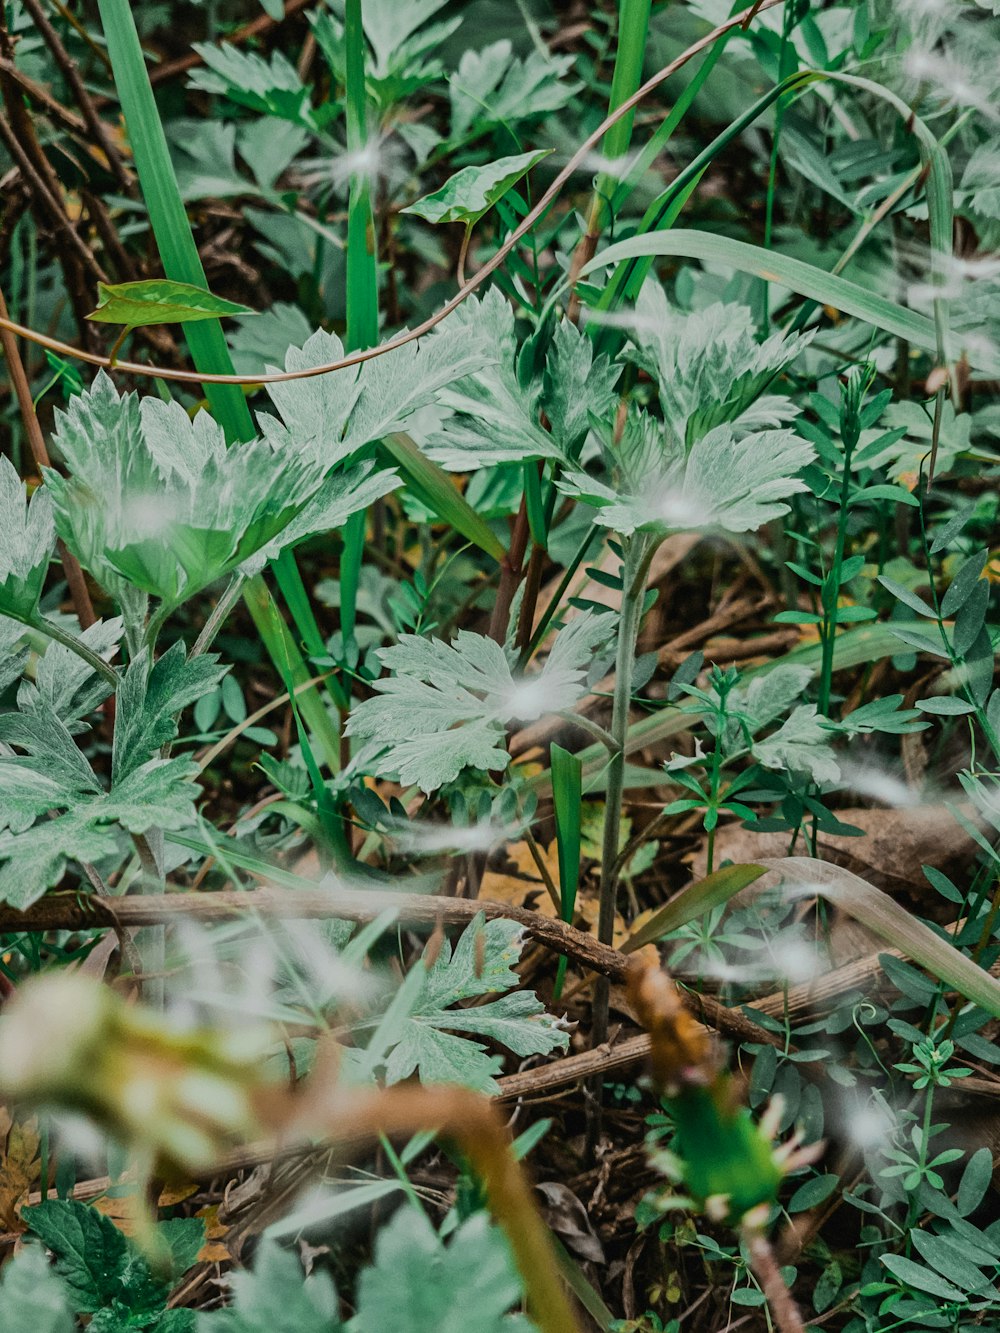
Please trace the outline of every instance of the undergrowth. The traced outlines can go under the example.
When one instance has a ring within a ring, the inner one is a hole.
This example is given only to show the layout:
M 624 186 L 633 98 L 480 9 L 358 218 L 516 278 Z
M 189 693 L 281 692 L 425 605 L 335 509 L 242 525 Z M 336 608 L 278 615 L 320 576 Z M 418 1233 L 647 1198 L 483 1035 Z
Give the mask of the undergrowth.
M 1000 930 L 1000 691 L 997 687 L 1000 171 L 996 0 L 767 0 L 739 13 L 720 0 L 284 0 L 0 0 L 0 972 L 1 1326 L 31 1333 L 365 1333 L 432 1330 L 653 1333 L 1000 1328 L 1000 1219 L 996 1184 Z

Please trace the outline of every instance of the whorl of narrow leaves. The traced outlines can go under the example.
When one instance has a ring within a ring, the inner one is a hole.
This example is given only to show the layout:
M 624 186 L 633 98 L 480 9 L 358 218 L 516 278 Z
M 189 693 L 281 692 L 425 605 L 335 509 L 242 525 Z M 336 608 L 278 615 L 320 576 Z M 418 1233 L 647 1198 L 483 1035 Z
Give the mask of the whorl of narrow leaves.
M 396 771 L 403 785 L 417 784 L 428 793 L 455 779 L 466 766 L 488 771 L 505 769 L 510 760 L 505 745 L 505 726 L 512 721 L 531 721 L 572 705 L 585 691 L 584 678 L 596 648 L 610 638 L 614 618 L 584 613 L 561 631 L 540 673 L 517 678 L 503 648 L 485 636 L 461 630 L 452 645 L 410 634 L 402 635 L 398 645 L 379 651 L 380 659 L 393 674 L 374 683 L 378 696 L 357 705 L 348 722 L 347 733 L 383 746 L 383 766 Z

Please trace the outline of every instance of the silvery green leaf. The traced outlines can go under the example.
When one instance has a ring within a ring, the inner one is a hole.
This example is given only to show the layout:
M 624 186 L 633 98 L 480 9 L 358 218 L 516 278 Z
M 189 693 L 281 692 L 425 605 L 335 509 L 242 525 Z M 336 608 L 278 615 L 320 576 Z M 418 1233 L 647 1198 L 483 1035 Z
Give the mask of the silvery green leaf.
M 199 772 L 196 764 L 185 758 L 174 758 L 169 760 L 153 759 L 128 774 L 112 787 L 111 792 L 99 802 L 84 807 L 94 821 L 118 823 L 133 833 L 143 833 L 152 828 L 177 830 L 190 826 L 195 820 L 194 802 L 200 792 L 193 780 Z
M 609 419 L 613 416 L 616 400 L 615 389 L 622 367 L 613 365 L 605 355 L 594 357 L 592 341 L 569 320 L 563 319 L 556 325 L 546 362 L 542 403 L 553 437 L 564 454 L 572 454 L 589 429 L 591 415 L 599 419 Z
M 80 729 L 77 724 L 98 706 L 111 692 L 110 684 L 76 653 L 57 641 L 50 640 L 38 661 L 33 682 L 23 681 L 18 691 L 18 706 L 24 711 L 36 712 L 50 710 L 74 732 Z M 119 616 L 106 621 L 99 620 L 78 634 L 79 639 L 104 660 L 110 662 L 115 655 L 123 633 L 123 623 Z
M 475 122 L 482 126 L 522 120 L 535 115 L 558 110 L 567 104 L 581 87 L 579 83 L 562 82 L 563 76 L 573 67 L 573 56 L 551 59 L 533 49 L 523 60 L 514 57 L 512 43 L 506 38 L 478 50 L 466 49 L 450 82 L 451 118 L 451 138 L 460 139 Z
M 736 709 L 746 717 L 752 734 L 777 719 L 798 699 L 812 678 L 812 671 L 807 667 L 783 663 L 757 676 L 743 689 L 735 690 L 732 697 Z
M 73 1333 L 77 1327 L 66 1288 L 50 1264 L 41 1245 L 27 1244 L 4 1266 L 0 1286 L 0 1326 L 23 1333 Z
M 472 296 L 451 314 L 435 338 L 456 337 L 481 341 L 488 349 L 489 366 L 442 391 L 439 400 L 455 414 L 440 429 L 431 433 L 424 442 L 427 455 L 447 469 L 464 471 L 508 461 L 561 457 L 560 443 L 541 427 L 539 416 L 541 386 L 535 382 L 523 387 L 516 370 L 517 345 L 513 311 L 499 289 L 491 288 L 481 300 Z
M 893 479 L 914 487 L 922 465 L 925 470 L 934 444 L 934 404 L 925 406 L 913 401 L 893 402 L 885 411 L 883 421 L 887 428 L 905 428 L 906 434 L 901 438 L 893 441 L 877 454 L 866 459 L 866 467 L 885 468 Z M 952 403 L 944 399 L 937 437 L 937 472 L 942 474 L 952 469 L 960 454 L 970 448 L 971 414 L 957 413 Z
M 117 695 L 117 707 L 112 752 L 112 783 L 113 791 L 130 774 L 144 765 L 177 736 L 176 715 L 218 684 L 228 668 L 219 665 L 217 656 L 206 653 L 186 661 L 183 642 L 178 641 L 150 668 L 148 649 L 144 649 L 133 658 L 123 676 Z
M 10 762 L 10 756 L 0 756 L 0 829 L 9 829 L 15 834 L 25 832 L 38 818 L 52 811 L 66 809 L 76 798 L 74 791 L 55 779 L 22 763 Z
M 568 1036 L 532 993 L 522 990 L 470 1008 L 452 1008 L 462 1001 L 513 989 L 521 980 L 513 969 L 521 954 L 521 930 L 517 924 L 500 918 L 487 922 L 481 915 L 467 927 L 454 948 L 445 940 L 415 1004 L 410 1007 L 386 1061 L 386 1080 L 392 1084 L 417 1072 L 424 1082 L 458 1082 L 492 1094 L 499 1089 L 493 1076 L 502 1067 L 498 1057 L 487 1054 L 480 1044 L 451 1034 L 468 1033 L 491 1039 L 518 1055 L 543 1054 L 568 1046 Z
M 815 705 L 801 705 L 796 707 L 778 730 L 764 740 L 754 743 L 753 756 L 767 768 L 806 774 L 815 782 L 837 782 L 840 778 L 840 770 L 829 744 L 830 732 L 821 724 Z
M 483 369 L 492 355 L 484 339 L 468 336 L 468 331 L 455 329 L 401 347 L 353 367 L 319 376 L 268 385 L 268 392 L 282 420 L 260 413 L 259 423 L 264 436 L 282 450 L 304 452 L 316 458 L 327 470 L 369 444 L 405 427 L 413 413 L 436 400 L 443 386 Z M 301 348 L 288 348 L 285 359 L 285 370 L 300 370 L 340 359 L 344 354 L 343 343 L 336 335 L 320 331 L 312 335 Z
M 31 769 L 54 782 L 67 793 L 100 792 L 101 786 L 90 765 L 76 744 L 65 723 L 52 712 L 43 711 L 35 713 L 10 712 L 0 715 L 0 742 L 24 752 L 25 757 L 0 757 L 0 766 L 15 769 Z
M 227 1279 L 233 1298 L 232 1306 L 224 1310 L 198 1313 L 197 1318 L 197 1333 L 339 1333 L 343 1326 L 339 1318 L 339 1301 L 330 1276 L 321 1270 L 305 1277 L 297 1252 L 280 1247 L 274 1240 L 264 1239 L 256 1249 L 252 1271 L 234 1270 Z
M 0 834 L 0 900 L 22 910 L 32 904 L 61 879 L 70 860 L 92 862 L 114 853 L 118 845 L 113 828 L 91 823 L 84 811 L 71 810 L 55 819 L 42 819 L 27 831 L 19 834 Z
M 371 45 L 375 58 L 375 76 L 384 75 L 391 66 L 393 56 L 432 16 L 445 6 L 448 0 L 411 0 L 405 5 L 399 5 L 396 0 L 368 0 L 363 9 L 362 19 L 365 35 Z
M 269 63 L 254 52 L 245 52 L 223 41 L 219 46 L 212 43 L 193 43 L 194 50 L 200 55 L 205 67 L 193 69 L 189 77 L 191 86 L 222 96 L 259 113 L 277 116 L 315 129 L 316 119 L 310 104 L 310 93 L 299 77 L 294 67 L 280 51 L 274 52 Z
M 741 305 L 717 303 L 687 315 L 671 308 L 659 282 L 646 282 L 636 303 L 634 335 L 638 350 L 632 355 L 658 382 L 663 417 L 679 439 L 688 445 L 714 427 L 737 419 L 781 371 L 809 344 L 812 334 L 786 336 L 778 332 L 759 343 L 749 309 Z
M 536 1333 L 535 1325 L 521 1315 L 508 1313 L 522 1298 L 523 1288 L 504 1233 L 480 1211 L 461 1224 L 445 1245 L 422 1210 L 404 1205 L 378 1233 L 373 1265 L 361 1273 L 358 1289 L 358 1313 L 348 1326 L 349 1333 L 371 1333 L 400 1327 L 399 1310 L 406 1310 L 405 1333 Z M 307 1326 L 302 1333 L 313 1333 Z
M 625 535 L 641 529 L 658 533 L 719 530 L 736 533 L 752 531 L 788 511 L 787 496 L 808 489 L 795 475 L 815 457 L 813 447 L 790 430 L 764 431 L 736 440 L 730 425 L 722 425 L 696 440 L 687 452 L 676 447 L 658 469 L 647 472 L 639 491 L 621 494 L 583 474 L 569 475 L 560 486 L 599 508 L 599 523 Z
M 275 540 L 259 550 L 251 559 L 263 563 L 274 559 L 280 551 L 315 535 L 341 529 L 352 513 L 365 509 L 380 498 L 398 488 L 403 483 L 394 469 L 373 470 L 375 463 L 368 461 L 345 472 L 337 472 L 328 477 L 313 497 Z
M 36 610 L 55 540 L 51 495 L 45 487 L 36 490 L 30 501 L 26 501 L 26 488 L 10 460 L 0 455 L 0 613 L 5 612 L 23 619 L 30 617 Z
M 348 734 L 383 744 L 387 762 L 397 771 L 404 786 L 415 782 L 427 793 L 454 779 L 466 766 L 488 771 L 506 768 L 509 760 L 505 745 L 505 726 L 512 721 L 528 722 L 569 706 L 586 692 L 585 674 L 596 647 L 608 640 L 614 623 L 612 617 L 584 614 L 573 620 L 559 635 L 540 673 L 517 678 L 502 647 L 484 636 L 461 630 L 452 645 L 414 635 L 402 635 L 398 645 L 379 651 L 379 658 L 395 674 L 373 683 L 378 695 L 357 705 L 348 721 Z
M 26 632 L 23 624 L 0 614 L 0 693 L 4 692 L 22 673 L 30 657 L 30 650 L 23 640 Z
M 56 443 L 72 471 L 68 478 L 47 469 L 47 479 L 55 504 L 57 529 L 83 563 L 110 591 L 124 598 L 124 587 L 138 588 L 173 605 L 226 574 L 279 534 L 319 489 L 326 469 L 300 454 L 290 455 L 262 440 L 227 447 L 220 427 L 204 412 L 191 421 L 179 406 L 148 398 L 140 405 L 132 393 L 120 399 L 110 379 L 101 371 L 89 392 L 74 397 L 65 413 L 58 413 Z

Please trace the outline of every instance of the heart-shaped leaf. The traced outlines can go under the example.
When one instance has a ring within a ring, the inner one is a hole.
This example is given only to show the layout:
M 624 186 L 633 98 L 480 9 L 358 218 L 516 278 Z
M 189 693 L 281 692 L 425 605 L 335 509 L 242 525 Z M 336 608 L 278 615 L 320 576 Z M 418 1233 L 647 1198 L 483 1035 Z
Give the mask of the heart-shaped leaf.
M 440 189 L 423 197 L 401 211 L 415 214 L 434 224 L 460 221 L 471 227 L 542 159 L 552 150 L 538 150 L 533 152 L 506 157 L 481 166 L 471 166 L 464 168 L 448 179 Z
M 115 284 L 98 283 L 100 301 L 97 307 L 88 317 L 92 321 L 123 325 L 131 328 L 167 324 L 182 324 L 228 316 L 256 313 L 249 307 L 223 299 L 198 286 L 165 279 L 154 279 Z

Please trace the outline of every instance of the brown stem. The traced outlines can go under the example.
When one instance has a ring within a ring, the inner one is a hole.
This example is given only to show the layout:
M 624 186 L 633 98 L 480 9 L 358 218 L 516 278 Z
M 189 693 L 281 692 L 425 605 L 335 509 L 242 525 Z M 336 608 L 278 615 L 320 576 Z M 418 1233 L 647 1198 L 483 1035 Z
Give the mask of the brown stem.
M 54 27 L 49 21 L 40 0 L 23 0 L 24 7 L 34 19 L 36 27 L 46 43 L 75 98 L 91 135 L 106 157 L 111 171 L 126 194 L 134 196 L 136 191 L 135 180 L 126 169 L 122 159 L 107 129 L 99 118 L 93 99 L 87 90 L 76 64 L 67 51 Z
M 49 456 L 34 407 L 28 379 L 15 338 L 7 329 L 0 326 L 0 344 L 5 358 L 34 462 L 39 469 L 50 466 Z M 57 548 L 80 626 L 83 630 L 95 622 L 96 618 L 80 564 L 60 539 Z M 8 313 L 2 288 L 0 291 L 0 317 L 6 318 Z
M 760 1230 L 745 1228 L 744 1239 L 749 1253 L 750 1265 L 758 1279 L 767 1301 L 775 1325 L 780 1333 L 805 1333 L 805 1327 L 799 1309 L 786 1284 L 770 1243 Z
M 430 1130 L 452 1141 L 460 1149 L 483 1184 L 490 1211 L 505 1232 L 524 1283 L 530 1313 L 542 1333 L 580 1333 L 559 1274 L 558 1261 L 549 1231 L 539 1212 L 526 1174 L 512 1153 L 506 1128 L 496 1108 L 486 1099 L 464 1088 L 396 1086 L 385 1090 L 349 1094 L 327 1109 L 324 1128 L 336 1142 L 357 1137 L 366 1142 L 377 1141 L 380 1135 L 407 1135 Z
M 579 320 L 580 302 L 576 285 L 583 267 L 594 257 L 601 233 L 589 230 L 582 236 L 574 251 L 568 276 L 570 291 L 570 299 L 567 307 L 566 318 L 575 323 Z
M 513 527 L 510 547 L 500 566 L 500 580 L 489 628 L 489 637 L 502 645 L 507 631 L 511 606 L 521 578 L 529 531 L 526 496 L 522 494 L 521 502 Z

